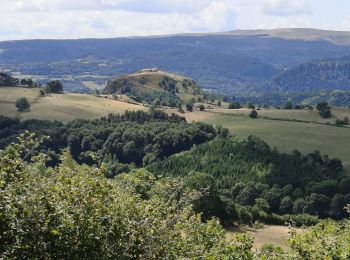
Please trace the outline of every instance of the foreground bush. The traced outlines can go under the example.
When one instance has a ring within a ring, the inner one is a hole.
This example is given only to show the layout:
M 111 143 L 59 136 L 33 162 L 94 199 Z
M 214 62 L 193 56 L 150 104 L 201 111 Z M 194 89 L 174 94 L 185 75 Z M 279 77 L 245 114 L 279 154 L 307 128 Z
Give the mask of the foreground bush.
M 301 259 L 317 260 L 324 259 L 350 260 L 350 220 L 338 222 L 331 220 L 325 220 L 314 226 L 297 233 L 292 227 L 289 233 L 290 236 L 287 240 L 288 250 L 284 251 L 281 248 L 270 245 L 266 245 L 262 247 L 261 252 L 257 252 L 254 257 L 258 259 L 284 259 L 288 260 Z M 348 204 L 347 210 L 350 214 L 350 207 Z
M 310 228 L 305 232 L 301 234 L 297 235 L 289 240 L 288 243 L 291 248 L 292 252 L 291 256 L 292 256 L 298 259 L 350 259 L 350 224 L 349 220 L 347 221 L 338 223 L 333 221 L 326 221 L 319 224 L 314 227 Z
M 324 221 L 296 235 L 292 228 L 288 243 L 290 248 L 285 251 L 270 245 L 266 246 L 259 252 L 252 252 L 252 240 L 246 236 L 237 236 L 230 245 L 225 239 L 225 232 L 216 220 L 210 220 L 205 223 L 201 222 L 201 216 L 194 213 L 191 204 L 197 203 L 203 194 L 190 189 L 193 180 L 200 180 L 201 175 L 184 181 L 177 179 L 165 178 L 157 179 L 143 168 L 127 174 L 119 174 L 115 180 L 104 178 L 107 166 L 93 167 L 78 164 L 73 160 L 68 152 L 64 152 L 59 165 L 55 168 L 44 167 L 45 155 L 34 153 L 40 140 L 35 140 L 33 135 L 25 133 L 18 143 L 0 152 L 0 259 L 350 259 L 350 222 Z
M 104 177 L 104 167 L 96 168 L 78 165 L 66 151 L 62 157 L 62 163 L 55 169 L 45 168 L 43 162 L 45 158 L 41 155 L 30 158 L 37 142 L 30 137 L 21 140 L 19 144 L 8 148 L 0 153 L 0 258 L 21 259 L 141 259 L 208 258 L 222 258 L 229 256 L 235 258 L 251 258 L 251 240 L 243 238 L 237 241 L 236 245 L 231 245 L 224 241 L 224 231 L 215 219 L 202 224 L 199 215 L 194 214 L 189 203 L 200 194 L 185 191 L 180 181 L 168 180 L 156 181 L 152 175 L 143 170 L 129 175 L 121 175 L 115 180 L 110 180 Z M 27 164 L 23 159 L 35 161 Z

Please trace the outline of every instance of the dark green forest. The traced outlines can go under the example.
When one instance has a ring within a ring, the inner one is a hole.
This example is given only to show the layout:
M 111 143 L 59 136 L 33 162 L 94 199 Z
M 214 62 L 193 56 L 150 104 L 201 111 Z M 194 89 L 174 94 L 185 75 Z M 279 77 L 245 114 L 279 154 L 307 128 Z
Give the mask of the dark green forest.
M 27 258 L 37 259 L 44 255 L 49 258 L 106 259 L 166 259 L 203 257 L 209 259 L 259 259 L 273 256 L 277 259 L 291 259 L 296 256 L 301 258 L 312 255 L 348 255 L 344 249 L 349 244 L 347 212 L 344 208 L 350 201 L 350 178 L 343 175 L 341 161 L 316 152 L 304 155 L 295 150 L 292 154 L 284 154 L 272 149 L 263 141 L 255 137 L 240 140 L 230 135 L 227 129 L 200 123 L 188 123 L 181 117 L 152 109 L 148 112 L 127 112 L 123 115 L 111 115 L 95 120 L 75 120 L 67 124 L 56 122 L 33 120 L 21 121 L 0 116 L 0 256 L 6 259 Z M 317 225 L 299 235 L 290 230 L 289 251 L 271 248 L 256 252 L 252 250 L 253 240 L 245 235 L 235 234 L 233 242 L 226 241 L 223 226 L 230 227 L 244 223 L 251 225 L 256 221 L 270 224 Z M 332 250 L 323 251 L 318 245 L 326 238 Z M 331 218 L 340 222 L 334 222 L 323 218 Z
M 257 220 L 269 223 L 283 224 L 292 217 L 299 225 L 317 223 L 319 218 L 329 217 L 340 220 L 345 217 L 344 206 L 350 202 L 350 178 L 343 176 L 341 161 L 316 152 L 304 156 L 295 150 L 292 154 L 284 154 L 272 149 L 263 141 L 255 137 L 250 137 L 245 140 L 240 140 L 230 136 L 228 130 L 221 127 L 215 127 L 202 123 L 188 123 L 181 117 L 174 115 L 168 115 L 163 112 L 152 109 L 148 112 L 127 112 L 123 115 L 111 115 L 97 120 L 76 120 L 66 124 L 55 122 L 35 120 L 21 121 L 0 116 L 0 150 L 4 148 L 16 140 L 18 136 L 28 130 L 40 136 L 50 136 L 38 147 L 38 151 L 46 154 L 46 165 L 51 167 L 59 164 L 62 149 L 68 148 L 73 159 L 78 163 L 92 166 L 103 163 L 106 167 L 105 177 L 114 178 L 120 174 L 131 172 L 138 168 L 144 167 L 157 176 L 184 177 L 187 184 L 195 190 L 208 192 L 195 206 L 195 210 L 202 213 L 203 220 L 218 216 L 224 224 L 231 225 L 237 222 L 252 223 Z
M 125 170 L 125 164 L 132 164 L 138 167 L 163 159 L 175 153 L 190 149 L 195 144 L 199 144 L 211 140 L 221 132 L 210 125 L 201 123 L 187 124 L 184 119 L 178 116 L 174 115 L 169 116 L 163 112 L 151 109 L 149 113 L 139 111 L 135 112 L 127 112 L 123 115 L 112 115 L 96 120 L 76 120 L 65 125 L 59 122 L 55 122 L 36 120 L 29 120 L 21 122 L 17 119 L 13 119 L 4 117 L 0 117 L 0 149 L 15 141 L 17 136 L 27 130 L 34 132 L 42 136 L 47 136 L 51 137 L 41 145 L 41 149 L 47 153 L 50 158 L 47 164 L 54 165 L 58 162 L 61 149 L 68 147 L 74 159 L 81 163 L 93 164 L 93 160 L 90 154 L 95 153 L 100 158 L 111 163 L 111 175 L 115 175 L 118 171 L 112 170 L 119 165 Z
M 186 176 L 189 172 L 195 175 L 200 174 L 211 180 L 223 204 L 228 201 L 245 207 L 251 213 L 250 220 L 268 218 L 263 221 L 279 221 L 278 218 L 273 220 L 265 213 L 282 215 L 289 214 L 311 214 L 322 218 L 329 217 L 338 219 L 345 216 L 344 205 L 350 202 L 350 178 L 342 175 L 342 164 L 340 160 L 330 158 L 326 155 L 321 156 L 319 152 L 303 155 L 296 151 L 291 154 L 284 154 L 272 149 L 263 141 L 255 137 L 250 137 L 245 140 L 238 140 L 229 136 L 228 138 L 219 138 L 201 145 L 195 146 L 189 151 L 173 156 L 163 161 L 149 165 L 147 169 L 156 174 L 164 174 L 168 176 Z

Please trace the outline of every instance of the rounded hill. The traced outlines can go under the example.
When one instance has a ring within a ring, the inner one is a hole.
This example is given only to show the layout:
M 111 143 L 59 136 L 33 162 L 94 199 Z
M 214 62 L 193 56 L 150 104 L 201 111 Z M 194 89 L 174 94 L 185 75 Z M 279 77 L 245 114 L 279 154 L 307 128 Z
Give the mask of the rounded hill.
M 199 86 L 194 80 L 181 76 L 161 71 L 157 69 L 144 69 L 132 74 L 127 74 L 121 75 L 109 81 L 108 82 L 106 87 L 103 91 L 104 94 L 121 95 L 126 95 L 132 98 L 138 102 L 155 103 L 158 105 L 175 106 L 178 102 L 185 103 L 202 96 L 203 92 Z

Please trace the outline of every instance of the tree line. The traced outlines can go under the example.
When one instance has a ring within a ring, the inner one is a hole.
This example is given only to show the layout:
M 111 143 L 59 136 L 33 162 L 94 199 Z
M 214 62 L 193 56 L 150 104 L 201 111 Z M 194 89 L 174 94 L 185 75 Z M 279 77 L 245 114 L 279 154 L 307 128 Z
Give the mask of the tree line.
M 0 117 L 0 148 L 3 148 L 15 140 L 18 135 L 27 129 L 40 135 L 47 135 L 51 137 L 42 144 L 42 149 L 45 150 L 51 159 L 51 165 L 56 164 L 59 160 L 59 154 L 61 149 L 68 147 L 74 159 L 81 163 L 93 164 L 94 162 L 90 154 L 95 153 L 105 161 L 110 161 L 111 175 L 115 175 L 118 171 L 118 165 L 124 169 L 126 165 L 133 164 L 139 167 L 165 158 L 175 153 L 190 149 L 195 144 L 199 144 L 213 139 L 222 130 L 217 130 L 212 126 L 202 123 L 196 123 L 190 124 L 186 123 L 184 119 L 175 115 L 169 115 L 161 111 L 152 109 L 148 112 L 139 111 L 133 112 L 127 112 L 123 115 L 115 115 L 111 114 L 104 118 L 93 120 L 75 120 L 65 125 L 59 122 L 55 122 L 36 120 L 19 121 L 18 119 L 13 119 L 4 117 Z

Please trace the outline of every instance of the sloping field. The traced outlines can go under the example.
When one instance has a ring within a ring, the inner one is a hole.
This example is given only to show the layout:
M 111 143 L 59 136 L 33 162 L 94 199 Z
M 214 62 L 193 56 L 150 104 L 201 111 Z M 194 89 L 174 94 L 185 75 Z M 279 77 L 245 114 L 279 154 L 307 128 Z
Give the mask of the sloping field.
M 231 133 L 236 135 L 239 137 L 246 137 L 250 135 L 255 135 L 261 138 L 265 141 L 272 147 L 276 147 L 279 151 L 286 152 L 290 152 L 296 149 L 303 153 L 309 153 L 318 150 L 323 154 L 327 154 L 332 157 L 336 157 L 340 159 L 348 166 L 350 165 L 350 146 L 348 145 L 350 142 L 350 128 L 330 126 L 331 125 L 326 125 L 288 121 L 284 121 L 263 119 L 253 119 L 246 117 L 241 117 L 226 115 L 215 115 L 202 120 L 205 122 L 223 126 L 230 129 Z
M 350 108 L 338 108 L 332 107 L 332 117 L 328 119 L 325 119 L 320 116 L 318 111 L 314 110 L 296 110 L 274 109 L 263 109 L 257 111 L 259 116 L 260 117 L 268 119 L 286 120 L 305 121 L 305 122 L 322 123 L 324 124 L 328 122 L 329 123 L 334 124 L 337 118 L 342 119 L 346 116 L 350 118 Z M 239 116 L 248 116 L 251 110 L 252 109 L 247 109 L 245 108 L 241 109 L 214 109 L 210 111 L 221 114 L 225 114 Z
M 11 88 L 10 92 L 8 88 L 0 88 L 0 114 L 7 116 L 16 116 L 22 119 L 37 119 L 56 120 L 66 122 L 80 118 L 88 119 L 97 118 L 108 115 L 110 113 L 123 113 L 127 110 L 143 110 L 148 109 L 143 106 L 127 103 L 105 98 L 101 98 L 84 94 L 54 94 L 44 97 L 40 97 L 38 89 Z M 31 105 L 29 112 L 24 112 L 20 113 L 16 111 L 15 104 L 16 99 L 20 97 L 27 97 Z

